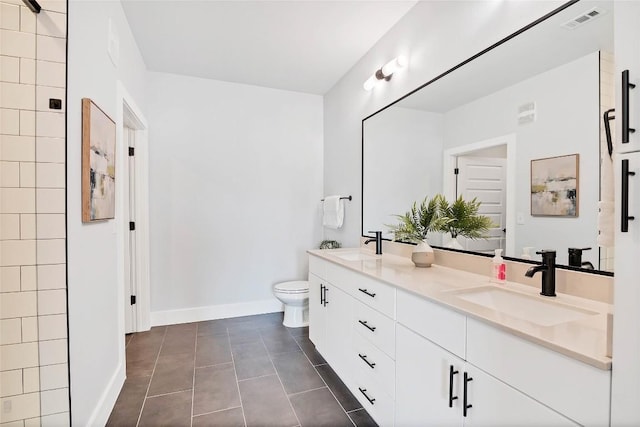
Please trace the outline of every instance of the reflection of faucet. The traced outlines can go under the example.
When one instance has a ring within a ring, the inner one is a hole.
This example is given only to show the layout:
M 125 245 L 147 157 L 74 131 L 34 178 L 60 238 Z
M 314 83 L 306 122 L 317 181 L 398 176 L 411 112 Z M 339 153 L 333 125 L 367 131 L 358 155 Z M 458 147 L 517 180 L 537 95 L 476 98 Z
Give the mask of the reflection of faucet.
M 364 244 L 367 244 L 374 241 L 376 242 L 376 252 L 377 256 L 382 254 L 382 231 L 368 231 L 371 233 L 375 233 L 375 238 L 371 238 L 365 241 Z
M 568 251 L 569 256 L 568 258 L 569 262 L 569 266 L 574 267 L 578 267 L 591 269 L 595 269 L 592 263 L 587 261 L 585 262 L 582 261 L 582 255 L 583 251 L 587 250 L 591 250 L 591 246 L 587 248 L 569 248 Z
M 555 297 L 555 263 L 556 251 L 550 250 L 537 251 L 536 254 L 542 255 L 542 264 L 529 268 L 525 274 L 526 277 L 533 277 L 535 273 L 542 271 L 542 285 L 540 294 L 544 296 Z

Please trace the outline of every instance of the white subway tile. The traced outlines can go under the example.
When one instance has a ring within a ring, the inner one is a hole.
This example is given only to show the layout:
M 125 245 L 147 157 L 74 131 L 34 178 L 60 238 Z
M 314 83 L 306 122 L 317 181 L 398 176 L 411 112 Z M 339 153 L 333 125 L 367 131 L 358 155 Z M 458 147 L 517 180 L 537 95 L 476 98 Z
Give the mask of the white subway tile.
M 33 418 L 25 419 L 24 422 L 24 427 L 42 427 L 41 422 L 41 418 L 39 417 L 35 417 L 37 418 Z
M 47 10 L 57 12 L 63 13 L 67 14 L 66 1 L 64 0 L 40 0 L 40 4 L 43 10 Z
M 20 291 L 20 267 L 0 267 L 0 292 L 15 292 Z
M 6 402 L 10 401 L 11 411 L 3 413 L 3 421 L 6 422 L 20 420 L 28 418 L 40 417 L 40 393 L 36 392 L 37 393 L 24 394 L 0 399 L 0 407 L 5 408 Z
M 23 188 L 0 188 L 0 213 L 35 213 L 35 189 Z
M 42 11 L 38 17 L 37 28 L 37 34 L 55 37 L 66 37 L 66 14 L 49 11 Z
M 34 342 L 0 346 L 0 371 L 25 368 L 38 366 L 38 343 Z
M 20 168 L 18 162 L 8 162 L 2 161 L 0 164 L 0 187 L 8 188 L 9 187 L 19 187 L 20 181 Z
M 22 331 L 21 322 L 20 318 L 15 318 L 13 319 L 6 319 L 0 320 L 0 345 L 15 344 L 22 342 Z M 4 298 L 0 295 L 0 299 Z
M 41 390 L 45 390 L 58 389 L 68 387 L 68 366 L 65 362 L 64 364 L 49 365 L 40 367 L 40 374 Z
M 19 110 L 15 110 L 0 108 L 0 133 L 4 135 L 18 135 L 20 131 L 20 123 Z
M 28 136 L 0 135 L 0 159 L 8 161 L 34 161 L 36 157 L 35 154 L 35 138 Z M 19 117 L 16 123 L 19 123 Z M 16 119 L 18 116 L 16 113 Z M 17 129 L 19 133 L 19 127 Z
M 0 30 L 0 54 L 10 56 L 18 57 L 35 58 L 36 50 L 36 38 L 35 34 L 32 34 L 8 30 Z
M 18 31 L 20 22 L 20 7 L 16 5 L 13 5 L 5 3 L 0 3 L 0 28 L 3 29 Z
M 20 162 L 20 187 L 27 188 L 34 188 L 36 183 L 35 182 L 35 162 Z
M 15 57 L 4 56 L 0 56 L 0 81 L 18 83 L 20 78 L 20 65 L 19 58 Z
M 64 63 L 66 62 L 66 39 L 39 35 L 37 35 L 37 60 L 43 60 Z
M 57 315 L 39 316 L 38 321 L 38 332 L 40 340 L 50 340 L 67 338 L 67 317 L 65 313 Z
M 46 86 L 37 86 L 36 91 L 36 109 L 39 111 L 43 111 L 64 112 L 66 108 L 65 93 L 65 89 Z M 49 102 L 51 98 L 59 99 L 62 100 L 62 108 L 59 110 L 50 109 Z
M 67 363 L 67 340 L 65 339 L 58 340 L 44 341 L 39 342 L 40 356 L 40 366 Z
M 20 135 L 27 136 L 36 136 L 36 111 L 20 110 Z
M 64 138 L 58 138 L 36 137 L 36 162 L 65 163 L 65 142 Z
M 66 248 L 64 239 L 53 239 L 49 240 L 37 240 L 37 264 L 60 264 L 66 262 Z
M 38 188 L 65 188 L 65 165 L 58 163 L 36 163 L 36 183 Z
M 28 368 L 23 370 L 23 383 L 24 393 L 30 393 L 40 391 L 40 370 L 37 366 L 36 368 Z
M 21 394 L 23 393 L 22 374 L 22 370 L 14 370 L 10 371 L 5 371 L 0 373 L 0 383 L 3 387 L 0 387 L 0 397 L 3 397 Z M 4 427 L 5 423 L 0 425 Z
M 36 197 L 37 213 L 65 213 L 65 193 L 63 189 L 42 189 L 38 188 L 36 191 Z
M 20 58 L 20 82 L 24 84 L 36 84 L 36 63 L 35 59 L 24 58 Z
M 20 239 L 20 216 L 17 214 L 0 214 L 0 240 L 11 240 Z
M 25 421 L 23 420 L 18 420 L 16 421 L 5 423 L 0 424 L 1 427 L 25 427 Z M 11 1 L 13 0 L 9 0 Z
M 65 124 L 64 113 L 40 112 L 36 112 L 36 135 L 38 136 L 64 138 L 65 136 Z
M 26 291 L 33 291 L 37 290 L 37 281 L 36 266 L 20 266 L 21 286 L 21 291 L 25 292 Z
M 18 109 L 33 110 L 35 107 L 35 85 L 30 85 L 4 82 L 0 82 L 0 104 L 4 108 Z
M 37 309 L 39 315 L 62 314 L 66 313 L 66 290 L 47 290 L 45 291 L 38 291 L 38 305 Z
M 69 398 L 68 387 L 63 389 L 51 390 L 41 392 L 41 414 L 42 416 L 69 411 Z
M 16 292 L 14 293 L 2 293 L 0 301 L 0 318 L 5 319 L 32 316 L 36 316 L 38 311 L 37 302 L 37 292 Z
M 60 264 L 56 265 L 41 265 L 37 266 L 38 276 L 38 290 L 62 289 L 66 289 L 66 268 L 65 264 Z
M 4 241 L 0 241 L 0 266 L 6 266 L 31 265 L 36 265 L 36 245 L 34 240 L 8 240 Z
M 22 317 L 22 342 L 34 342 L 38 341 L 39 337 L 38 322 L 38 317 Z
M 21 214 L 20 219 L 20 238 L 23 240 L 36 239 L 36 219 L 35 214 Z
M 65 214 L 37 214 L 37 237 L 40 239 L 46 239 L 65 238 L 66 233 L 65 228 Z
M 41 417 L 41 427 L 70 427 L 70 416 L 68 411 L 63 413 L 55 414 Z M 30 426 L 25 426 L 26 427 L 32 427 Z
M 66 85 L 66 64 L 47 61 L 37 61 L 36 70 L 37 77 L 36 78 L 37 85 L 60 87 L 64 88 Z
M 30 33 L 36 33 L 36 15 L 27 8 L 22 6 L 20 17 L 20 31 Z M 40 16 L 42 12 L 38 15 L 38 20 Z

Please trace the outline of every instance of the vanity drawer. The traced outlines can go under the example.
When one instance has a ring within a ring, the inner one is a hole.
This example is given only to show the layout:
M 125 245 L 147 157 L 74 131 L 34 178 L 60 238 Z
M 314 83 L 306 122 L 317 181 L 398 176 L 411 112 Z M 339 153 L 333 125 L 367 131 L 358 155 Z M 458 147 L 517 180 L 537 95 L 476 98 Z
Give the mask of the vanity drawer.
M 465 359 L 466 316 L 405 291 L 397 290 L 397 321 L 403 325 L 463 359 Z
M 369 306 L 379 311 L 389 317 L 395 320 L 396 288 L 384 283 L 359 274 L 353 274 L 349 281 L 349 292 L 357 299 Z
M 394 420 L 394 400 L 387 390 L 376 382 L 362 371 L 358 371 L 352 384 L 353 384 L 352 392 L 375 421 L 381 426 L 393 426 Z
M 467 319 L 467 361 L 479 368 L 582 425 L 600 426 L 609 424 L 610 371 L 599 369 L 530 342 L 473 319 Z
M 395 359 L 395 322 L 391 319 L 360 302 L 354 300 L 354 307 L 355 311 L 353 327 L 356 332 L 385 353 L 393 359 Z
M 364 338 L 359 334 L 353 334 L 352 357 L 354 372 L 362 371 L 389 392 L 392 397 L 395 395 L 395 361 L 388 356 L 370 342 Z

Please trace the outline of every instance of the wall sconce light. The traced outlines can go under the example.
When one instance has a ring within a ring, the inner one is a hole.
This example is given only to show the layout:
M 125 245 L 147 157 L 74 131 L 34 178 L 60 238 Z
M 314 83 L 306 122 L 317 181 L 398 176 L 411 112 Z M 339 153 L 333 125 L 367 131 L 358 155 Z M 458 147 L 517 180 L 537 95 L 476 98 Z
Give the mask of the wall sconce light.
M 399 70 L 403 68 L 407 65 L 407 58 L 404 56 L 398 56 L 385 64 L 384 66 L 379 69 L 370 77 L 366 80 L 363 86 L 365 90 L 370 91 L 376 84 L 382 80 L 389 81 L 394 73 Z

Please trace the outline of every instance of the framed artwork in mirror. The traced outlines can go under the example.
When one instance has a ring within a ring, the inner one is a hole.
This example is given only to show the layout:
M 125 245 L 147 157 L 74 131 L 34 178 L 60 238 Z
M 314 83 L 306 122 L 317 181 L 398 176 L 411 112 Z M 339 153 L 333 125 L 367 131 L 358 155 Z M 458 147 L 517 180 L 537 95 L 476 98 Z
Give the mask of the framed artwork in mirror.
M 579 153 L 561 156 L 531 160 L 531 216 L 572 217 L 578 217 L 579 209 Z
M 89 98 L 82 98 L 82 221 L 86 223 L 101 220 L 113 219 L 115 215 L 115 157 L 116 129 L 115 122 Z

